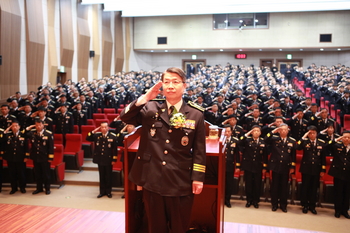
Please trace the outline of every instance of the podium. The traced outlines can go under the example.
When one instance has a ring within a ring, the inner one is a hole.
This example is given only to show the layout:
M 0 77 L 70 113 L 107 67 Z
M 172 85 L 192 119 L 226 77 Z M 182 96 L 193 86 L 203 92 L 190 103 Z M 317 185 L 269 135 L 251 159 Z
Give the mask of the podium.
M 224 153 L 225 147 L 225 139 L 223 136 L 219 139 L 206 139 L 206 171 L 203 191 L 200 195 L 195 195 L 191 216 L 190 226 L 198 226 L 205 227 L 209 233 L 223 233 L 224 219 L 225 174 L 225 157 Z M 140 139 L 140 135 L 142 131 L 142 127 L 138 127 L 135 132 L 125 137 L 124 142 L 124 166 L 125 207 L 125 233 L 148 233 L 147 224 L 147 217 L 143 210 L 142 199 L 142 191 L 137 191 L 137 186 L 128 179 L 128 175 L 136 155 Z

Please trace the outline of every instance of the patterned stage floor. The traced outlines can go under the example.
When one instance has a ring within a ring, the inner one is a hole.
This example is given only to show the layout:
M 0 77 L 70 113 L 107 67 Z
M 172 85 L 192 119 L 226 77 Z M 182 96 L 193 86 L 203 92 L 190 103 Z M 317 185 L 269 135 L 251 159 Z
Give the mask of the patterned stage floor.
M 117 212 L 77 209 L 26 205 L 0 204 L 0 231 L 3 233 L 29 233 L 33 232 L 38 233 L 44 232 L 49 233 L 55 232 L 60 233 L 64 232 L 75 233 L 123 233 L 125 228 L 124 213 Z M 224 228 L 224 232 L 229 233 L 233 232 L 238 233 L 317 233 L 314 231 L 310 231 L 286 228 L 247 224 L 243 224 L 230 222 L 225 222 Z

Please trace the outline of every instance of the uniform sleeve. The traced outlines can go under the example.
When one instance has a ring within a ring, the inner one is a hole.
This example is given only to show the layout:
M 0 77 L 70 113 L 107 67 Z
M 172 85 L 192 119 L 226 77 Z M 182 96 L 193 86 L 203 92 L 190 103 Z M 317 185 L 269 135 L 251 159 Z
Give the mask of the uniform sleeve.
M 94 134 L 92 131 L 88 133 L 86 137 L 86 140 L 89 141 L 93 142 L 94 140 Z
M 140 112 L 141 110 L 145 105 L 136 106 L 136 101 L 138 100 L 135 100 L 125 108 L 124 109 L 121 113 L 120 115 L 120 119 L 124 122 L 128 124 L 132 124 L 136 126 L 141 125 L 141 114 Z
M 204 182 L 206 166 L 206 150 L 205 137 L 206 133 L 205 131 L 204 116 L 201 114 L 199 119 L 198 120 L 194 141 L 193 152 L 193 166 L 192 177 L 191 177 L 193 181 L 199 181 Z

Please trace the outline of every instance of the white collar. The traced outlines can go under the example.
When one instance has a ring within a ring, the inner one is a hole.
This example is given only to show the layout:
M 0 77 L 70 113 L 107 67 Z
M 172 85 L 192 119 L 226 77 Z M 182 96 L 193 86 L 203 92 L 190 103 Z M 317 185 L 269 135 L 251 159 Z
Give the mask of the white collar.
M 172 105 L 167 101 L 166 100 L 168 111 L 170 107 L 173 106 L 175 107 L 178 112 L 179 112 L 180 109 L 183 103 L 183 100 L 182 99 L 174 105 Z

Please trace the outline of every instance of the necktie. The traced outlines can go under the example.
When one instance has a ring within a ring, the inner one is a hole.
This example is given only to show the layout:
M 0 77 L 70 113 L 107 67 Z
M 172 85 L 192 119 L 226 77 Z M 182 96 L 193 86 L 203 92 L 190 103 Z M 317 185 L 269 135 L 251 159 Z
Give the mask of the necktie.
M 174 106 L 170 106 L 169 111 L 169 117 L 173 117 L 172 116 L 175 112 L 175 107 Z

